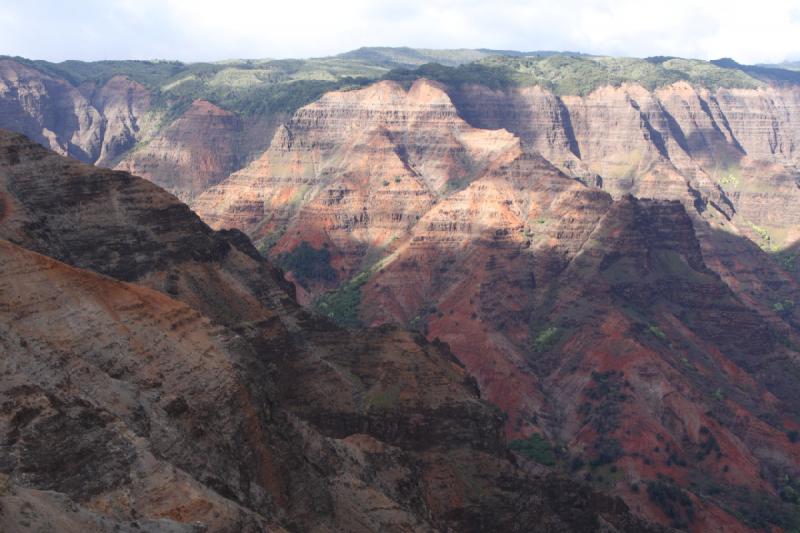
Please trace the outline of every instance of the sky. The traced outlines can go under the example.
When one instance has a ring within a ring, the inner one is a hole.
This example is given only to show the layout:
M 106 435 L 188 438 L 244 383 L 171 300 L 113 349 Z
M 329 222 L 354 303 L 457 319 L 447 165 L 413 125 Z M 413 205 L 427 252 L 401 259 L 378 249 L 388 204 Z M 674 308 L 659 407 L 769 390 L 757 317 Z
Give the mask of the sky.
M 662 55 L 708 59 L 731 57 L 742 63 L 777 62 L 800 59 L 800 0 L 595 0 L 391 0 L 299 0 L 265 1 L 239 0 L 0 0 L 0 54 L 58 61 L 69 59 L 176 59 L 184 61 L 210 61 L 235 58 L 299 58 L 332 55 L 364 46 L 406 46 L 424 48 L 483 48 L 523 50 L 563 50 L 597 54 L 642 57 Z

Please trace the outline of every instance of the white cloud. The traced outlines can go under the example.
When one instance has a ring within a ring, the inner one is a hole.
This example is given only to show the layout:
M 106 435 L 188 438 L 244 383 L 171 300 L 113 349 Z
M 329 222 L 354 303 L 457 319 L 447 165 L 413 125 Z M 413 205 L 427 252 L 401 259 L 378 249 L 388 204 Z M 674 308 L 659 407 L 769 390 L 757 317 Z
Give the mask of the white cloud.
M 0 52 L 44 59 L 173 58 L 188 60 L 212 60 L 235 57 L 302 57 L 328 55 L 363 46 L 477 47 L 531 50 L 551 49 L 631 56 L 670 55 L 705 58 L 732 57 L 742 62 L 768 62 L 800 58 L 800 13 L 796 0 L 706 0 L 640 1 L 630 0 L 559 0 L 550 2 L 513 0 L 284 0 L 278 1 L 220 0 L 87 0 L 72 2 L 57 0 L 0 0 Z

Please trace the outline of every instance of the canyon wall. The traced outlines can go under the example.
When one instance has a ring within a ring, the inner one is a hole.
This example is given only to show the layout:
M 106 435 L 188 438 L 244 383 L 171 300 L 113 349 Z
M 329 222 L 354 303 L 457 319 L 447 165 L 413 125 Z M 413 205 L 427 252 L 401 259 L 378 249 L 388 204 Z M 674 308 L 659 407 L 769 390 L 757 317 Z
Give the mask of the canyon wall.
M 329 94 L 299 111 L 276 135 L 269 150 L 254 163 L 199 196 L 192 206 L 213 227 L 239 227 L 287 268 L 302 300 L 344 324 L 400 322 L 446 342 L 476 378 L 484 395 L 507 413 L 506 432 L 514 440 L 537 434 L 568 450 L 563 460 L 577 466 L 572 473 L 609 488 L 650 517 L 699 531 L 746 531 L 754 527 L 756 510 L 740 513 L 743 495 L 778 499 L 786 472 L 792 480 L 798 471 L 798 447 L 789 437 L 800 422 L 792 390 L 796 379 L 798 335 L 796 255 L 780 255 L 797 240 L 798 197 L 796 88 L 708 91 L 682 82 L 652 92 L 634 85 L 602 88 L 584 97 L 555 95 L 539 87 L 500 91 L 474 85 L 454 87 L 420 79 L 407 88 L 385 81 L 362 90 Z M 681 487 L 684 503 L 669 507 L 652 495 L 662 487 Z

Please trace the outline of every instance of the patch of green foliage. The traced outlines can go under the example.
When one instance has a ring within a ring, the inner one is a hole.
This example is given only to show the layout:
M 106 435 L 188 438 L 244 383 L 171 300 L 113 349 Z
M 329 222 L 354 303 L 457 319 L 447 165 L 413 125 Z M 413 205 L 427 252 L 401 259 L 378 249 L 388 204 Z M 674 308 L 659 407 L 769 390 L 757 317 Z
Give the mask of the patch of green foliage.
M 624 373 L 620 371 L 609 370 L 604 372 L 592 372 L 592 384 L 584 390 L 588 400 L 579 407 L 579 413 L 590 426 L 596 430 L 598 438 L 594 444 L 594 456 L 590 463 L 594 467 L 612 463 L 625 454 L 620 442 L 611 436 L 620 426 L 623 404 L 630 398 L 623 390 L 631 386 L 624 378 Z
M 318 249 L 313 248 L 307 241 L 302 241 L 299 245 L 290 252 L 281 254 L 276 257 L 277 264 L 287 271 L 291 271 L 295 277 L 302 285 L 307 286 L 308 282 L 313 281 L 335 281 L 337 277 L 336 271 L 332 268 L 330 263 L 331 257 L 330 251 L 325 247 Z
M 720 177 L 718 181 L 722 185 L 727 186 L 731 186 L 735 187 L 738 185 L 739 181 L 738 177 L 731 173 L 729 173 Z
M 293 80 L 277 83 L 267 83 L 245 88 L 222 87 L 204 91 L 194 97 L 202 97 L 225 109 L 233 111 L 245 116 L 265 115 L 273 113 L 281 113 L 292 114 L 298 109 L 316 100 L 326 92 L 361 87 L 373 81 L 367 78 L 343 78 L 335 81 L 321 80 Z
M 549 442 L 538 434 L 533 434 L 530 438 L 515 440 L 509 442 L 509 448 L 527 457 L 540 464 L 547 466 L 554 466 L 556 462 L 556 456 Z
M 694 506 L 688 494 L 675 484 L 674 480 L 668 477 L 660 475 L 658 479 L 647 482 L 647 493 L 650 500 L 661 508 L 670 520 L 673 527 L 680 529 L 686 529 L 693 519 L 694 513 Z
M 386 389 L 382 389 L 378 391 L 369 393 L 366 399 L 366 408 L 368 411 L 379 410 L 387 410 L 393 408 L 398 402 L 400 395 L 400 386 L 394 385 Z
M 408 83 L 421 76 L 455 86 L 472 83 L 481 84 L 497 89 L 519 86 L 541 85 L 560 95 L 577 95 L 584 96 L 603 86 L 619 86 L 625 83 L 635 83 L 652 90 L 682 81 L 714 90 L 719 87 L 734 88 L 756 88 L 763 84 L 761 77 L 746 72 L 744 68 L 723 66 L 704 61 L 673 58 L 653 58 L 647 59 L 603 57 L 557 54 L 544 56 L 490 56 L 475 62 L 456 66 L 445 66 L 434 63 L 422 65 L 415 69 L 396 69 L 387 74 L 386 78 Z
M 784 251 L 775 255 L 775 257 L 778 262 L 783 270 L 790 273 L 794 273 L 800 271 L 800 259 L 797 254 L 788 251 Z
M 110 60 L 90 62 L 71 60 L 58 63 L 14 57 L 15 61 L 25 64 L 52 76 L 62 77 L 76 86 L 88 81 L 103 84 L 116 75 L 123 75 L 148 87 L 157 87 L 178 75 L 194 69 L 202 70 L 213 65 L 206 63 L 199 63 L 190 65 L 177 61 L 170 61 L 156 60 L 150 61 L 128 60 Z
M 704 426 L 699 430 L 703 438 L 699 445 L 699 448 L 696 454 L 696 458 L 698 461 L 702 461 L 710 455 L 715 454 L 718 461 L 721 457 L 721 449 L 715 437 L 707 427 Z
M 666 340 L 667 336 L 666 335 L 658 326 L 654 325 L 650 325 L 648 328 L 648 332 L 652 334 L 654 336 L 661 340 Z
M 532 350 L 537 353 L 541 353 L 546 352 L 552 349 L 558 341 L 560 337 L 560 332 L 558 328 L 554 326 L 551 326 L 544 329 L 537 335 L 532 344 Z
M 747 222 L 752 229 L 758 236 L 760 240 L 758 244 L 760 248 L 765 251 L 769 252 L 773 250 L 772 239 L 769 233 L 766 229 L 755 224 L 751 222 Z
M 337 58 L 298 60 L 239 60 L 217 63 L 184 63 L 176 61 L 99 61 L 95 62 L 67 61 L 60 63 L 12 58 L 52 76 L 61 77 L 76 86 L 88 81 L 102 85 L 114 76 L 123 75 L 148 87 L 152 93 L 152 105 L 165 113 L 162 123 L 169 123 L 183 113 L 195 99 L 205 99 L 227 110 L 246 116 L 286 113 L 291 114 L 299 108 L 317 99 L 326 92 L 364 86 L 383 75 L 388 69 L 364 63 Z
M 393 68 L 415 66 L 433 62 L 450 66 L 454 66 L 475 61 L 494 55 L 494 51 L 467 49 L 422 49 L 403 47 L 362 47 L 362 48 L 341 54 L 337 57 L 347 59 L 361 61 L 368 64 Z
M 794 308 L 794 301 L 786 299 L 773 304 L 773 310 L 779 315 L 783 317 L 787 317 L 791 316 Z
M 729 510 L 754 530 L 765 531 L 776 526 L 790 532 L 800 531 L 800 507 L 795 498 L 798 487 L 787 484 L 780 492 L 780 499 L 763 492 L 758 492 L 742 487 L 737 487 L 731 490 L 727 490 L 722 499 L 727 500 Z
M 370 272 L 362 272 L 337 289 L 321 295 L 314 304 L 316 311 L 333 320 L 338 324 L 345 327 L 359 327 L 363 325 L 359 317 L 359 311 L 361 303 L 361 288 L 369 280 Z
M 283 235 L 283 231 L 277 231 L 270 234 L 254 242 L 254 244 L 261 255 L 266 258 L 269 258 L 269 254 L 270 250 L 274 247 Z
M 590 462 L 590 465 L 595 468 L 605 465 L 614 463 L 625 454 L 622 445 L 617 439 L 603 435 L 597 439 L 593 445 L 594 452 L 594 456 Z

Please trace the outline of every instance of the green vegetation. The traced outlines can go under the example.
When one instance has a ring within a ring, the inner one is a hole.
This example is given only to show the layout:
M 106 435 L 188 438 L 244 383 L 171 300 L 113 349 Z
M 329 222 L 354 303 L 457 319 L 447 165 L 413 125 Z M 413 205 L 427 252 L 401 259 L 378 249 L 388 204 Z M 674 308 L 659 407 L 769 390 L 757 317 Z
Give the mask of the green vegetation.
M 730 186 L 734 187 L 738 186 L 739 182 L 738 176 L 732 173 L 729 173 L 719 178 L 719 183 L 724 186 Z
M 367 411 L 382 410 L 387 410 L 393 408 L 397 403 L 399 399 L 401 390 L 398 385 L 393 385 L 388 388 L 377 391 L 368 393 L 366 400 L 366 407 Z
M 318 249 L 313 248 L 307 241 L 302 241 L 297 247 L 290 252 L 278 255 L 276 259 L 277 264 L 287 271 L 291 271 L 299 282 L 306 287 L 309 281 L 335 281 L 337 277 L 336 271 L 331 267 L 330 263 L 331 255 L 329 250 L 325 247 Z
M 635 83 L 652 90 L 680 81 L 684 81 L 713 90 L 720 87 L 755 88 L 763 85 L 764 81 L 774 79 L 776 74 L 772 72 L 753 71 L 743 66 L 673 58 L 651 58 L 647 59 L 600 57 L 555 54 L 551 55 L 517 56 L 499 55 L 486 57 L 475 62 L 456 66 L 445 66 L 435 63 L 428 63 L 415 69 L 399 68 L 387 74 L 386 78 L 408 83 L 419 77 L 425 77 L 456 86 L 471 83 L 479 83 L 496 89 L 518 86 L 542 85 L 559 95 L 586 95 L 603 85 L 619 86 L 626 82 Z M 794 81 L 800 83 L 799 74 Z
M 725 501 L 727 509 L 753 529 L 764 531 L 776 526 L 790 532 L 800 531 L 800 507 L 795 498 L 799 487 L 793 486 L 790 481 L 780 490 L 780 499 L 763 492 L 758 492 L 742 487 L 736 487 L 732 489 L 723 489 L 724 493 L 721 497 Z
M 699 430 L 704 439 L 700 443 L 699 448 L 696 454 L 696 458 L 698 461 L 702 461 L 710 455 L 715 454 L 717 460 L 721 459 L 721 449 L 715 437 L 707 427 L 704 426 Z
M 666 340 L 667 336 L 666 335 L 658 326 L 654 325 L 650 325 L 648 328 L 648 332 L 652 334 L 654 336 L 661 340 Z
M 800 72 L 770 67 L 747 67 L 728 61 L 709 62 L 674 58 L 618 58 L 544 52 L 530 53 L 484 50 L 434 50 L 403 48 L 362 48 L 339 56 L 299 60 L 234 60 L 219 62 L 184 63 L 177 61 L 68 61 L 56 63 L 13 57 L 18 61 L 50 75 L 61 77 L 76 86 L 88 82 L 103 84 L 116 75 L 123 75 L 146 86 L 152 91 L 155 108 L 163 113 L 162 124 L 170 123 L 196 99 L 204 99 L 243 116 L 290 114 L 329 91 L 362 87 L 379 79 L 389 79 L 409 84 L 422 76 L 456 87 L 470 82 L 496 88 L 541 85 L 560 95 L 572 94 L 585 95 L 604 85 L 618 86 L 626 82 L 638 83 L 651 90 L 682 80 L 713 89 L 719 87 L 755 88 L 767 81 L 800 84 Z
M 509 442 L 509 448 L 520 453 L 542 465 L 550 466 L 554 466 L 556 462 L 556 456 L 551 446 L 548 441 L 538 434 L 533 434 L 530 438 L 517 440 Z
M 797 254 L 789 251 L 785 251 L 779 253 L 774 256 L 778 262 L 783 270 L 790 273 L 794 273 L 800 271 L 800 259 Z
M 428 63 L 435 62 L 443 65 L 454 66 L 475 61 L 494 55 L 495 51 L 486 50 L 460 49 L 443 50 L 437 49 L 419 49 L 404 47 L 364 47 L 336 56 L 340 58 L 361 61 L 368 64 L 378 65 L 389 68 L 406 67 L 421 65 Z
M 694 513 L 694 509 L 693 504 L 688 494 L 675 484 L 674 480 L 660 474 L 658 479 L 647 482 L 647 493 L 650 500 L 661 508 L 671 521 L 672 526 L 679 529 L 686 529 L 693 519 Z
M 590 462 L 593 468 L 607 464 L 611 464 L 624 455 L 624 451 L 620 442 L 611 435 L 620 427 L 623 403 L 627 401 L 629 397 L 623 390 L 631 386 L 624 378 L 624 373 L 610 370 L 603 372 L 592 372 L 592 384 L 584 390 L 587 400 L 579 408 L 579 413 L 584 419 L 598 433 L 598 438 L 593 446 L 594 456 Z
M 593 448 L 596 456 L 590 461 L 590 465 L 594 468 L 609 464 L 613 464 L 624 455 L 624 451 L 620 442 L 616 439 L 603 435 L 594 443 Z
M 328 58 L 301 60 L 238 60 L 215 63 L 184 63 L 176 61 L 102 61 L 94 62 L 68 61 L 57 63 L 14 58 L 18 61 L 50 75 L 64 78 L 75 86 L 88 82 L 103 84 L 116 75 L 123 75 L 148 87 L 153 93 L 153 104 L 165 114 L 162 123 L 169 123 L 185 111 L 194 100 L 202 98 L 230 111 L 246 116 L 290 113 L 317 99 L 326 92 L 361 87 L 381 77 L 388 68 L 342 58 Z
M 794 301 L 786 299 L 773 304 L 773 310 L 780 316 L 785 318 L 791 316 L 794 308 Z
M 362 323 L 359 317 L 359 310 L 361 302 L 361 289 L 370 277 L 371 272 L 366 271 L 359 274 L 337 289 L 321 295 L 314 304 L 316 311 L 323 315 L 328 317 L 344 327 L 360 327 Z
M 532 344 L 532 350 L 537 353 L 541 353 L 549 351 L 553 348 L 560 338 L 560 332 L 558 328 L 554 326 L 550 326 L 541 331 L 534 340 Z
M 757 243 L 762 250 L 769 252 L 773 251 L 773 245 L 771 236 L 767 230 L 751 222 L 748 222 L 749 225 L 759 238 L 761 242 Z

